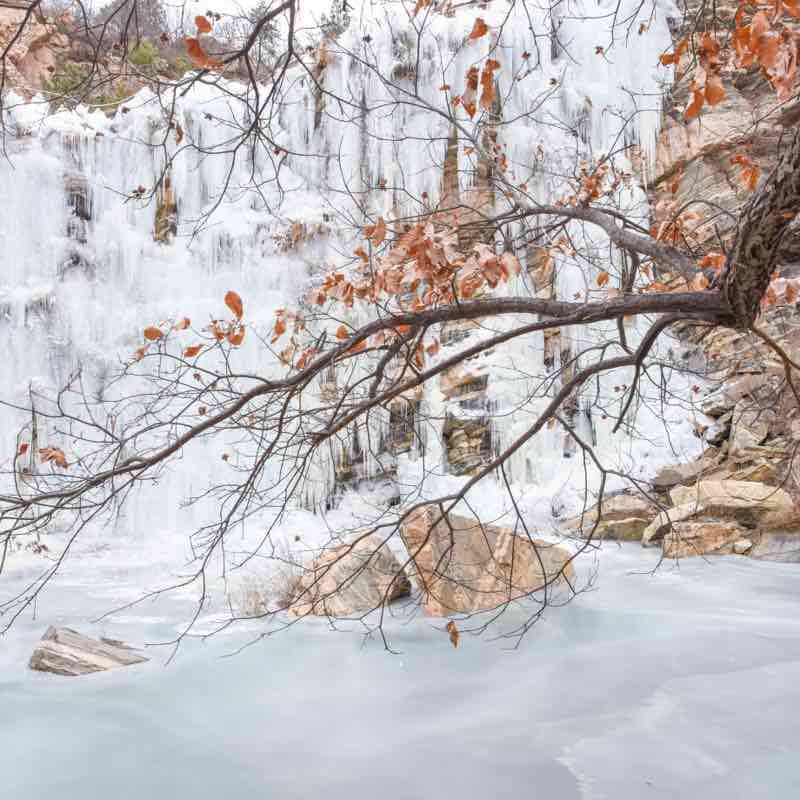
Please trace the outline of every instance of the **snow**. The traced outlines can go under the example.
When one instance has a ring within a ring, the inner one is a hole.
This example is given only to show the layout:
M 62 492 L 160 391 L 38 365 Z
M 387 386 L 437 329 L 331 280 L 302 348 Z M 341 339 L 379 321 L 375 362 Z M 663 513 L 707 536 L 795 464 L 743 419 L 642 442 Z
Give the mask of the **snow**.
M 394 656 L 354 633 L 329 631 L 323 622 L 299 625 L 227 657 L 259 633 L 259 625 L 185 643 L 168 665 L 169 648 L 149 648 L 149 663 L 74 680 L 27 671 L 26 660 L 49 623 L 142 644 L 174 637 L 178 620 L 190 610 L 190 598 L 169 597 L 92 624 L 87 617 L 153 577 L 156 564 L 76 560 L 40 600 L 35 621 L 29 613 L 0 643 L 0 766 L 5 798 L 32 800 L 54 797 L 127 800 L 180 798 L 329 797 L 335 800 L 365 800 L 379 794 L 393 800 L 421 800 L 440 796 L 515 798 L 527 795 L 582 800 L 699 797 L 723 800 L 790 798 L 800 790 L 800 721 L 792 711 L 800 702 L 800 630 L 796 567 L 732 557 L 685 560 L 652 573 L 658 554 L 635 545 L 606 545 L 599 551 L 599 584 L 563 609 L 551 610 L 516 650 L 506 641 L 464 635 L 454 651 L 440 621 L 422 618 L 387 623 Z M 114 562 L 120 570 L 113 594 L 96 568 L 109 575 Z

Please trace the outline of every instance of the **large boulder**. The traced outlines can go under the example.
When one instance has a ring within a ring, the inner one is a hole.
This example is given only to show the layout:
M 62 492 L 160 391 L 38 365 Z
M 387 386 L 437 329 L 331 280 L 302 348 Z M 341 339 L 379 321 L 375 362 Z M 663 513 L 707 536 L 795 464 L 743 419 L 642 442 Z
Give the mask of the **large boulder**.
M 676 524 L 694 517 L 714 517 L 735 520 L 753 528 L 760 524 L 773 525 L 794 520 L 796 516 L 794 503 L 790 495 L 782 489 L 756 482 L 732 480 L 702 480 L 691 486 L 677 486 L 670 491 L 670 498 L 675 505 L 659 513 L 644 531 L 641 543 L 645 546 L 663 537 Z
M 598 505 L 594 506 L 581 515 L 577 515 L 564 523 L 562 529 L 569 533 L 575 533 L 583 538 L 607 539 L 623 541 L 639 541 L 644 531 L 657 513 L 657 509 L 642 495 L 621 493 L 603 499 L 599 509 L 599 522 L 598 518 Z
M 344 618 L 368 612 L 410 594 L 411 585 L 398 560 L 380 537 L 373 534 L 360 538 L 355 542 L 326 548 L 313 562 L 308 570 L 299 578 L 290 607 L 290 613 L 295 616 L 317 615 Z
M 566 581 L 574 586 L 574 572 L 569 551 L 562 546 L 517 534 L 508 528 L 482 524 L 474 519 L 451 515 L 444 518 L 438 509 L 423 507 L 414 512 L 402 526 L 401 535 L 415 566 L 413 577 L 422 592 L 422 603 L 427 613 L 436 617 L 494 609 L 541 589 Z
M 694 556 L 733 553 L 737 542 L 745 539 L 746 530 L 736 522 L 719 520 L 708 521 L 686 521 L 676 522 L 669 533 L 663 537 L 663 554 L 665 558 L 682 558 Z
M 93 639 L 68 628 L 55 628 L 50 626 L 30 658 L 29 667 L 33 670 L 48 672 L 65 676 L 78 676 L 149 661 L 132 648 L 119 641 L 107 639 Z
M 677 506 L 695 502 L 699 510 L 713 512 L 731 512 L 743 518 L 750 518 L 754 522 L 768 517 L 771 522 L 782 517 L 791 518 L 795 512 L 794 502 L 789 494 L 783 489 L 751 481 L 727 480 L 702 480 L 691 487 L 674 487 L 670 492 L 670 500 Z

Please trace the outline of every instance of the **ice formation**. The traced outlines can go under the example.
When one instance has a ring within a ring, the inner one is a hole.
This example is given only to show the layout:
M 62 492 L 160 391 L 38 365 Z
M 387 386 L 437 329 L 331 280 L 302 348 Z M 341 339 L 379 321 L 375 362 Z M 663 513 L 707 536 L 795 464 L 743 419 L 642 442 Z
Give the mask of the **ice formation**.
M 310 60 L 320 71 L 290 68 L 265 138 L 235 147 L 241 129 L 252 122 L 253 91 L 215 76 L 158 97 L 143 89 L 111 117 L 85 108 L 50 110 L 44 98 L 6 97 L 7 158 L 0 166 L 10 197 L 0 218 L 0 304 L 6 347 L 4 401 L 25 407 L 33 393 L 57 390 L 80 365 L 91 393 L 102 397 L 121 361 L 131 358 L 146 325 L 185 315 L 200 325 L 220 314 L 224 292 L 234 288 L 245 299 L 247 323 L 268 336 L 277 308 L 296 306 L 314 275 L 349 258 L 362 226 L 376 217 L 413 216 L 438 200 L 451 126 L 446 113 L 470 66 L 490 54 L 502 64 L 497 74 L 503 121 L 498 136 L 509 163 L 510 177 L 545 203 L 565 194 L 577 153 L 588 160 L 617 148 L 621 132 L 640 143 L 645 165 L 653 151 L 659 122 L 661 85 L 669 76 L 656 57 L 671 45 L 667 21 L 673 7 L 659 2 L 645 20 L 635 2 L 582 2 L 564 4 L 557 19 L 533 4 L 492 2 L 484 10 L 471 5 L 452 16 L 425 12 L 425 32 L 418 46 L 414 35 L 422 20 L 408 15 L 409 4 L 364 2 L 353 12 L 351 26 L 335 41 L 328 41 Z M 153 529 L 152 506 L 159 507 L 158 531 L 188 530 L 215 513 L 213 500 L 187 511 L 180 503 L 225 476 L 225 435 L 200 442 L 150 490 L 147 502 L 130 503 L 117 524 L 129 532 Z M 529 401 L 530 388 L 547 375 L 540 333 L 485 356 L 472 367 L 489 374 L 488 397 L 493 407 L 492 438 L 495 451 L 514 440 L 547 402 L 546 394 Z M 611 421 L 578 417 L 579 430 L 596 442 L 601 458 L 625 471 L 645 471 L 691 446 L 691 422 L 682 408 L 661 405 L 657 396 L 637 410 L 637 428 L 648 435 L 611 435 Z M 562 432 L 546 429 L 513 457 L 508 468 L 526 510 L 545 528 L 554 512 L 582 501 L 584 473 L 579 460 L 565 457 Z M 425 468 L 424 496 L 464 481 L 447 470 L 439 426 L 424 425 L 425 454 L 415 448 L 396 459 L 400 486 L 416 487 Z M 285 368 L 251 336 L 233 357 L 237 370 L 265 375 L 280 375 Z M 20 430 L 30 435 L 30 416 L 8 404 L 0 409 L 3 454 L 15 453 Z M 561 298 L 596 288 L 593 276 L 565 258 L 556 289 Z M 454 403 L 460 415 L 479 414 L 430 386 L 421 401 L 430 420 L 443 419 Z M 311 485 L 312 503 L 323 503 L 332 489 L 331 464 L 322 464 Z M 626 376 L 612 373 L 590 388 L 614 405 Z M 463 191 L 475 181 L 475 155 L 458 148 L 458 179 Z M 176 208 L 157 220 L 164 189 L 150 193 L 167 166 Z M 288 251 L 280 243 L 298 224 L 325 234 Z M 632 214 L 647 215 L 645 192 L 633 183 L 621 199 Z M 577 343 L 603 339 L 603 326 L 570 331 Z M 483 509 L 506 510 L 502 493 L 482 490 Z M 470 42 L 465 38 L 479 15 L 493 33 Z M 38 443 L 58 434 L 56 422 L 40 419 Z M 457 125 L 469 132 L 482 122 L 456 110 Z M 524 273 L 506 292 L 532 292 Z M 355 304 L 350 321 L 366 320 L 371 311 Z M 609 248 L 599 235 L 587 244 L 599 253 Z M 661 425 L 666 415 L 673 429 L 669 443 Z M 161 242 L 153 237 L 159 223 L 169 230 Z M 511 323 L 486 323 L 485 332 Z M 384 180 L 388 190 L 366 191 Z

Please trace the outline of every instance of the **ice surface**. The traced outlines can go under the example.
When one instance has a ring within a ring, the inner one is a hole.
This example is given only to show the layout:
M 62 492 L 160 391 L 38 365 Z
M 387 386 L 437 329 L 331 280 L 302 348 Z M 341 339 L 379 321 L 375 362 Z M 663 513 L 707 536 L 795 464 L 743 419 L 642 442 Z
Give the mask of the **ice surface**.
M 89 567 L 76 564 L 40 601 L 36 621 L 29 616 L 0 641 L 0 771 L 4 799 L 171 800 L 175 798 L 249 800 L 253 797 L 418 800 L 442 797 L 515 799 L 522 797 L 630 800 L 685 797 L 718 800 L 787 800 L 800 792 L 800 611 L 796 567 L 732 557 L 696 559 L 649 574 L 658 556 L 633 544 L 601 550 L 599 587 L 560 610 L 552 609 L 516 651 L 505 643 L 462 635 L 457 651 L 434 619 L 388 625 L 395 656 L 351 633 L 329 631 L 324 624 L 303 624 L 225 659 L 259 628 L 185 644 L 167 667 L 167 650 L 150 650 L 151 663 L 75 680 L 26 671 L 27 658 L 49 623 L 142 643 L 170 638 L 188 605 L 174 597 L 91 625 L 85 614 L 112 599 Z M 120 574 L 119 593 L 153 572 L 143 563 Z

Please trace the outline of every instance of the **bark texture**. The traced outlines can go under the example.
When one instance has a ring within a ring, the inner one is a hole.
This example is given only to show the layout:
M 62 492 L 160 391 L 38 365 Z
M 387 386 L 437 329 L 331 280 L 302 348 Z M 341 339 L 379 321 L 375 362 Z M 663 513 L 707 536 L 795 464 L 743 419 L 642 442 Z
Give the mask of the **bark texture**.
M 730 252 L 722 284 L 724 296 L 733 313 L 738 327 L 749 328 L 756 321 L 775 266 L 781 239 L 800 209 L 800 128 L 792 136 L 789 144 L 783 148 L 776 166 L 745 206 L 741 214 L 739 230 Z

